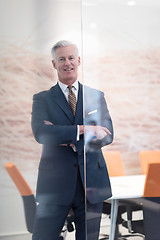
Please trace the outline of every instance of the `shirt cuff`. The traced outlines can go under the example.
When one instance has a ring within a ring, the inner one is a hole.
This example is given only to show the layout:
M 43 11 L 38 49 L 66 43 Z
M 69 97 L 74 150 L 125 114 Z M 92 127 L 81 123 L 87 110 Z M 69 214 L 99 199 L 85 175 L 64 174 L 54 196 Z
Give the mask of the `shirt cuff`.
M 79 132 L 79 125 L 77 125 L 77 141 L 81 140 L 80 139 Z

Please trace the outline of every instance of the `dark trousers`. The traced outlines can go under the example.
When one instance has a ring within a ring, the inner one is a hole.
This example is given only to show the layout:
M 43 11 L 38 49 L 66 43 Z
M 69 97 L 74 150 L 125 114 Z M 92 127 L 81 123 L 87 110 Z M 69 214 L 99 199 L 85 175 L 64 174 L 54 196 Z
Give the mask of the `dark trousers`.
M 92 204 L 88 201 L 85 208 L 85 198 L 83 186 L 81 181 L 80 174 L 78 174 L 76 191 L 72 202 L 69 206 L 54 205 L 46 203 L 42 206 L 37 206 L 37 210 L 34 228 L 34 232 L 31 240 L 58 240 L 58 238 L 64 225 L 65 221 L 70 210 L 72 208 L 74 215 L 75 231 L 76 229 L 75 238 L 77 240 L 98 240 L 99 235 L 100 225 L 102 210 L 102 203 Z

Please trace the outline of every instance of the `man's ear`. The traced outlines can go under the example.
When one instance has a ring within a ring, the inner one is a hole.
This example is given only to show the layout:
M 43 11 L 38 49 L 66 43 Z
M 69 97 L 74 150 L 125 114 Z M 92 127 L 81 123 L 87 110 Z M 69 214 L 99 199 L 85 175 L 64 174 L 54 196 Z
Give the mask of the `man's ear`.
M 81 63 L 81 60 L 79 56 L 78 59 L 78 67 Z
M 52 64 L 55 69 L 56 69 L 56 65 L 54 60 L 52 60 Z

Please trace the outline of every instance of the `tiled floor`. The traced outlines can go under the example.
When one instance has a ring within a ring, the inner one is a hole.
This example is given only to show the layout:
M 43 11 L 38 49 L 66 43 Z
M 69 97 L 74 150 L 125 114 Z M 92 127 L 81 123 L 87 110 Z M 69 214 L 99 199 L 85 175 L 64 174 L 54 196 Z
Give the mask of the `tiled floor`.
M 110 219 L 104 215 L 102 215 L 101 230 L 100 234 L 100 238 L 99 239 L 105 238 L 104 237 L 103 233 L 105 234 L 109 234 L 110 224 Z M 31 240 L 31 234 L 25 234 L 23 235 L 18 235 L 6 236 L 0 237 L 0 240 Z M 70 232 L 72 233 L 67 233 L 65 240 L 73 240 L 75 239 L 74 234 L 74 232 Z M 131 236 L 133 237 L 129 237 L 128 240 L 141 240 L 144 238 L 137 236 Z M 127 230 L 123 227 L 120 226 L 120 230 L 121 234 L 128 234 Z M 120 239 L 122 240 L 122 238 Z
M 20 235 L 16 235 L 6 236 L 2 236 L 1 235 L 0 240 L 31 240 L 31 234 L 24 234 L 22 235 L 21 233 Z
M 14 235 L 10 236 L 0 237 L 0 240 L 31 240 L 31 235 L 29 234 L 26 234 L 22 235 Z M 74 237 L 74 233 L 70 233 L 66 235 L 68 236 L 67 237 L 66 240 L 72 240 L 76 239 Z M 129 240 L 129 239 L 132 240 L 140 240 L 144 239 L 142 237 L 135 236 L 127 238 Z M 100 240 L 101 238 L 104 239 L 104 236 L 102 235 L 100 235 Z M 107 238 L 105 239 L 107 240 Z M 122 240 L 122 238 L 120 239 Z
M 110 220 L 108 216 L 106 218 L 106 215 L 102 215 L 101 228 L 100 235 L 99 239 L 104 239 L 104 238 L 106 234 L 109 235 L 110 227 Z M 67 233 L 66 240 L 72 240 L 76 239 L 74 237 L 74 232 L 70 233 Z M 121 234 L 124 235 L 128 234 L 128 233 L 127 229 L 121 226 L 120 225 L 120 229 L 119 229 Z M 131 240 L 143 240 L 143 238 L 139 236 L 134 236 L 130 237 L 126 238 L 126 239 Z M 141 212 L 138 216 L 134 216 L 137 217 L 141 218 Z M 119 239 L 122 240 L 122 238 Z

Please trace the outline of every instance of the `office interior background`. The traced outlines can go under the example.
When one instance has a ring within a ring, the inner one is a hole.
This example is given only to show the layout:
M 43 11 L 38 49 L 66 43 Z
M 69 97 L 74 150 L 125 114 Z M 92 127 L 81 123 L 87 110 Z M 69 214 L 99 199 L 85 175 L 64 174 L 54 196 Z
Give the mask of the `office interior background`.
M 52 67 L 50 51 L 53 44 L 62 39 L 70 40 L 78 45 L 82 62 L 79 72 L 80 82 L 104 91 L 114 126 L 115 134 L 114 142 L 104 150 L 120 151 L 127 175 L 140 174 L 140 165 L 138 152 L 142 150 L 155 150 L 160 149 L 160 109 L 159 105 L 160 89 L 160 6 L 159 0 L 49 0 L 4 0 L 0 0 L 0 7 L 0 80 L 1 84 L 0 91 L 0 113 L 1 117 L 0 124 L 0 189 L 0 213 L 0 235 L 16 234 L 26 232 L 22 202 L 17 190 L 4 169 L 4 164 L 10 161 L 16 164 L 35 193 L 35 187 L 38 167 L 41 151 L 41 146 L 35 142 L 30 128 L 31 117 L 32 97 L 34 93 L 50 88 L 57 81 L 56 74 Z

